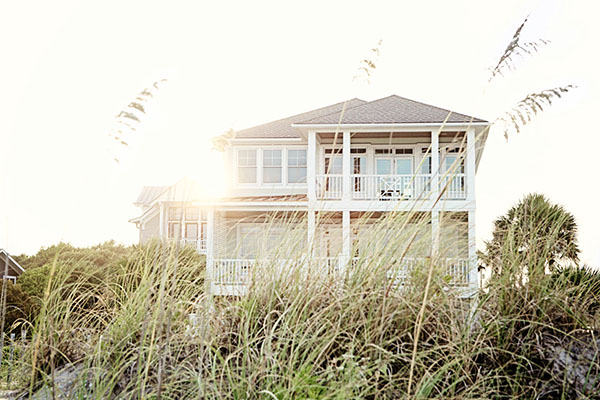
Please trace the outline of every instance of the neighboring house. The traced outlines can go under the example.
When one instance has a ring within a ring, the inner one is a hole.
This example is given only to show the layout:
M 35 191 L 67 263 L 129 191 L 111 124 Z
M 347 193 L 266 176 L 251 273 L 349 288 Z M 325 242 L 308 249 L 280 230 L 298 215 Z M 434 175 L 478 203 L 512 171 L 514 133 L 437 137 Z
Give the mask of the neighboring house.
M 25 271 L 14 258 L 10 256 L 10 254 L 3 249 L 0 249 L 0 275 L 3 279 L 7 279 L 16 282 L 17 277 L 21 275 Z
M 142 214 L 138 217 L 128 220 L 135 224 L 139 231 L 139 243 L 145 243 L 154 238 L 180 239 L 186 244 L 195 245 L 200 252 L 206 252 L 207 216 L 207 211 L 197 206 L 192 206 L 192 202 L 202 199 L 202 188 L 198 183 L 188 178 L 184 178 L 172 186 L 149 186 L 143 187 L 141 192 L 134 204 L 142 209 Z
M 281 243 L 280 233 L 266 222 L 268 215 L 286 216 L 293 215 L 302 223 L 307 243 L 313 244 L 314 258 L 323 259 L 326 266 L 336 265 L 340 271 L 360 252 L 361 237 L 367 230 L 357 224 L 374 225 L 385 213 L 407 210 L 429 217 L 426 235 L 429 239 L 429 250 L 416 257 L 426 257 L 439 247 L 440 236 L 456 238 L 444 252 L 448 269 L 453 276 L 451 283 L 468 289 L 465 293 L 473 294 L 479 285 L 475 244 L 475 175 L 487 135 L 488 122 L 483 120 L 393 95 L 375 101 L 351 100 L 236 132 L 225 150 L 228 178 L 227 196 L 217 201 L 201 201 L 172 188 L 144 188 L 137 202 L 145 213 L 134 221 L 140 228 L 140 242 L 150 237 L 177 238 L 196 243 L 199 251 L 206 253 L 212 291 L 216 294 L 242 293 L 261 249 Z M 440 226 L 441 213 L 461 222 L 453 227 Z M 319 224 L 321 214 L 330 216 L 325 224 Z M 362 218 L 368 214 L 372 216 L 366 223 Z

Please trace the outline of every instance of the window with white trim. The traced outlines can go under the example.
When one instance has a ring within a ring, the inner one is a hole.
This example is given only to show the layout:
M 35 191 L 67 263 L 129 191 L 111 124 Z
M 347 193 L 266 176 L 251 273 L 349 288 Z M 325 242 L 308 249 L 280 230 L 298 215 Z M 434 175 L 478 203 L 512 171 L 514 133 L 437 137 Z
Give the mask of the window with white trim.
M 254 148 L 253 150 L 238 150 L 238 183 L 257 183 L 257 152 Z
M 263 150 L 263 183 L 282 183 L 282 150 Z
M 288 152 L 288 183 L 306 183 L 307 171 L 307 151 L 303 150 L 290 149 Z

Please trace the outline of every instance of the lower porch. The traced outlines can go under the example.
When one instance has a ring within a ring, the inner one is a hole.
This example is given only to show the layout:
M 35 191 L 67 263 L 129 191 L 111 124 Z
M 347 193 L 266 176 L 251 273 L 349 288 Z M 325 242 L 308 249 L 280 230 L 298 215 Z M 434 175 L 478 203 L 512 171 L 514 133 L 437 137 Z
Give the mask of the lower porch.
M 242 295 L 258 275 L 265 273 L 280 274 L 295 268 L 301 273 L 321 275 L 323 279 L 343 280 L 348 278 L 359 267 L 386 269 L 385 277 L 394 287 L 403 286 L 414 270 L 434 263 L 449 286 L 472 290 L 478 287 L 477 262 L 469 212 L 414 212 L 410 213 L 392 212 L 313 212 L 307 211 L 273 212 L 214 211 L 212 218 L 212 239 L 208 243 L 207 262 L 212 293 L 216 295 Z
M 306 269 L 302 275 L 314 274 L 318 270 L 321 279 L 336 282 L 340 282 L 347 278 L 362 264 L 367 267 L 386 268 L 386 284 L 394 288 L 400 288 L 410 283 L 410 278 L 415 269 L 420 267 L 428 268 L 431 262 L 430 258 L 405 258 L 387 266 L 380 265 L 376 259 L 362 259 L 358 257 L 353 257 L 348 261 L 342 256 L 337 257 L 319 258 L 308 260 L 288 260 L 282 259 L 274 260 L 238 259 L 215 259 L 213 263 L 213 278 L 211 282 L 212 293 L 216 295 L 242 295 L 246 293 L 256 276 L 267 271 L 281 273 L 292 268 Z M 468 258 L 445 258 L 437 260 L 438 269 L 441 268 L 444 280 L 449 288 L 471 290 L 471 272 Z

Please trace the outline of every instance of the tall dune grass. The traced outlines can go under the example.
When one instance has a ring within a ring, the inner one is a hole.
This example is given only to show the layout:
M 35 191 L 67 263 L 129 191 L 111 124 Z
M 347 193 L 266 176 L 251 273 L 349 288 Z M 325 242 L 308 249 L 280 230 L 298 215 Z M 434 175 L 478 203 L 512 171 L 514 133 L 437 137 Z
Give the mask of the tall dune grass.
M 597 359 L 587 364 L 589 379 L 583 384 L 555 367 L 552 350 L 557 343 L 586 344 L 597 326 L 598 292 L 585 290 L 587 279 L 560 272 L 518 285 L 510 274 L 496 274 L 476 302 L 461 298 L 460 291 L 448 284 L 448 275 L 437 258 L 424 258 L 406 277 L 408 284 L 400 286 L 393 273 L 395 265 L 414 248 L 427 245 L 418 234 L 430 221 L 405 213 L 391 213 L 368 234 L 369 242 L 360 244 L 372 255 L 361 254 L 341 271 L 327 271 L 302 243 L 306 232 L 290 230 L 276 247 L 265 252 L 244 297 L 208 297 L 204 292 L 204 265 L 190 249 L 158 243 L 137 249 L 131 257 L 100 282 L 93 281 L 95 270 L 89 266 L 54 269 L 25 355 L 21 359 L 21 372 L 27 376 L 29 390 L 51 383 L 58 370 L 68 363 L 76 365 L 77 380 L 70 394 L 71 398 L 242 398 L 271 399 L 312 398 L 316 399 L 475 398 L 549 398 L 598 395 Z M 505 256 L 505 271 L 517 270 L 523 258 Z M 396 228 L 381 241 L 386 226 Z

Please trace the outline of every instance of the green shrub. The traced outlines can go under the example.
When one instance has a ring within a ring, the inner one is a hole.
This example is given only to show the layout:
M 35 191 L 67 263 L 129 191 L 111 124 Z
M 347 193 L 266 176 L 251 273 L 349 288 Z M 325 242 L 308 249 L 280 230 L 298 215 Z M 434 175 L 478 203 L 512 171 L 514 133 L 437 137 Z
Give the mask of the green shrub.
M 12 332 L 13 331 L 20 332 L 20 324 L 15 323 L 23 323 L 26 325 L 28 321 L 32 321 L 39 311 L 39 303 L 35 302 L 23 289 L 19 284 L 13 284 L 7 281 L 6 295 L 5 333 Z M 30 328 L 28 326 L 22 326 L 26 329 Z

